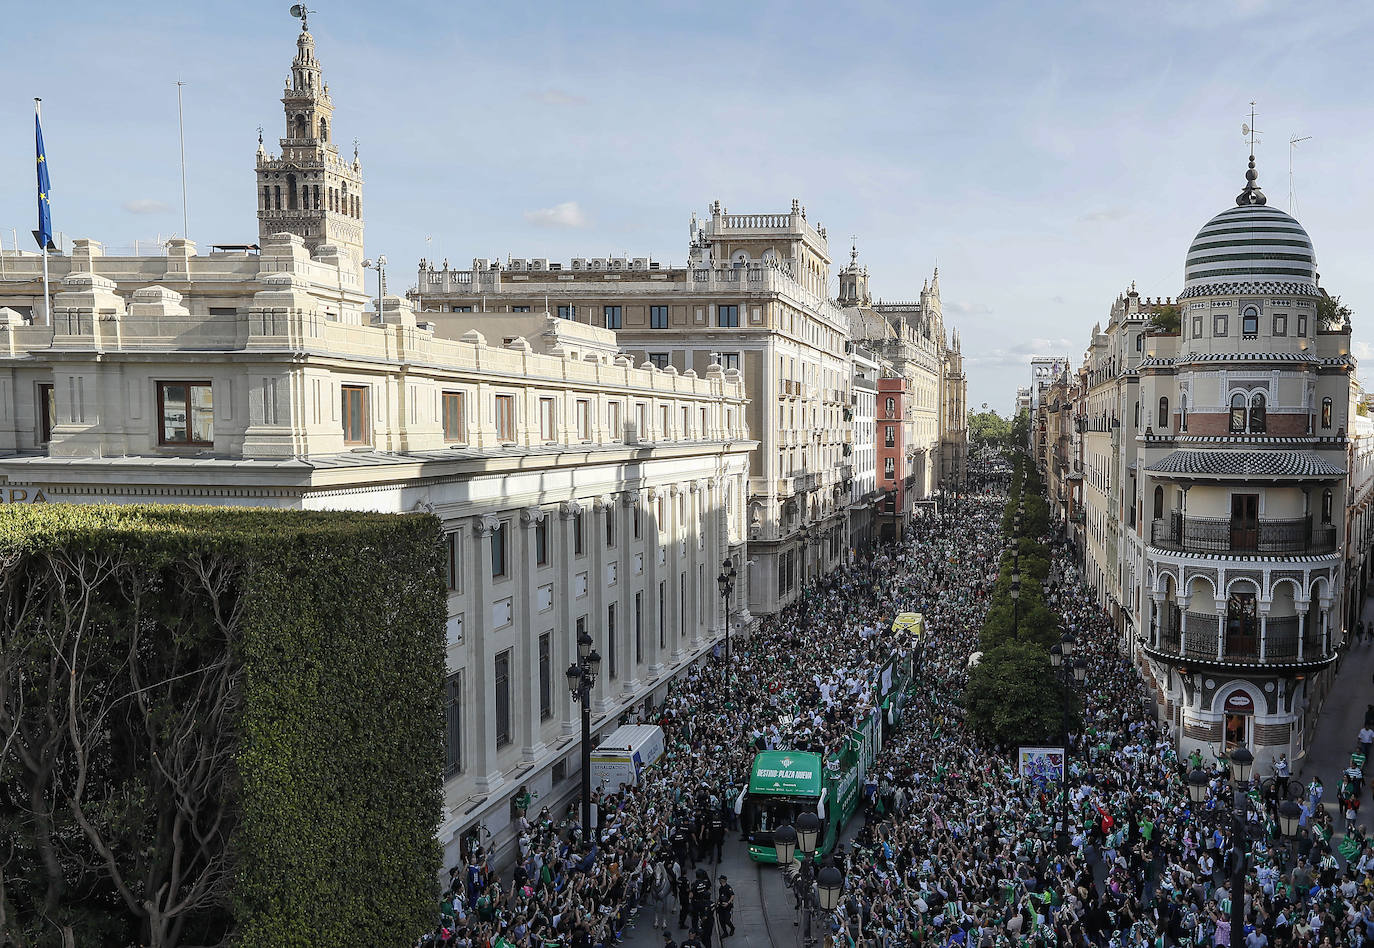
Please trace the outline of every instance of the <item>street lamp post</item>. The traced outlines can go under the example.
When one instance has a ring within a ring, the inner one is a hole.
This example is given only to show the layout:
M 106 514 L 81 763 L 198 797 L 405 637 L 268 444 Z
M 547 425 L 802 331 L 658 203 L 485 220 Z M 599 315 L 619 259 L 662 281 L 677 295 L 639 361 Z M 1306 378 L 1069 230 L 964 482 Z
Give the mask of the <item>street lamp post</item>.
M 1242 744 L 1234 749 L 1229 756 L 1233 789 L 1231 812 L 1232 822 L 1232 851 L 1230 939 L 1230 948 L 1242 948 L 1245 944 L 1244 924 L 1245 916 L 1245 885 L 1247 854 L 1247 816 L 1250 804 L 1248 796 L 1251 771 L 1255 756 Z M 1280 828 L 1284 836 L 1290 838 L 1297 833 L 1301 809 L 1291 799 L 1279 806 Z M 1191 801 L 1200 805 L 1209 795 L 1210 777 L 1198 768 L 1188 775 L 1188 789 Z
M 598 677 L 601 656 L 593 647 L 593 640 L 588 633 L 584 632 L 577 637 L 577 662 L 570 665 L 566 673 L 572 698 L 581 705 L 581 821 L 584 840 L 590 840 L 592 831 L 591 820 L 591 694 Z
M 822 824 L 820 818 L 813 812 L 808 811 L 798 815 L 795 828 L 785 823 L 774 832 L 774 840 L 780 866 L 786 872 L 790 867 L 794 857 L 799 854 L 802 858 L 798 877 L 793 883 L 795 894 L 803 915 L 803 945 L 808 946 L 815 944 L 812 932 L 812 917 L 817 904 L 825 911 L 833 911 L 844 883 L 842 877 L 833 865 L 825 866 L 817 876 L 813 862 L 818 848 Z
M 730 642 L 730 601 L 736 586 L 737 572 L 732 559 L 728 559 L 723 562 L 723 569 L 717 580 L 723 602 L 725 634 L 725 677 L 726 699 L 729 700 L 730 696 L 731 649 Z
M 375 269 L 378 274 L 378 289 L 376 315 L 379 322 L 382 318 L 382 304 L 385 288 L 385 268 L 388 262 L 385 255 L 379 255 L 375 260 L 365 259 L 361 265 L 367 269 Z
M 1068 807 L 1069 760 L 1072 705 L 1074 686 L 1081 686 L 1086 680 L 1088 662 L 1082 657 L 1064 663 L 1072 658 L 1076 644 L 1072 635 L 1066 633 L 1058 644 L 1050 649 L 1051 666 L 1063 676 L 1066 685 L 1062 720 L 1064 739 L 1064 770 L 1061 782 L 1061 832 L 1059 838 L 1059 849 L 1062 854 L 1067 852 L 1069 840 Z

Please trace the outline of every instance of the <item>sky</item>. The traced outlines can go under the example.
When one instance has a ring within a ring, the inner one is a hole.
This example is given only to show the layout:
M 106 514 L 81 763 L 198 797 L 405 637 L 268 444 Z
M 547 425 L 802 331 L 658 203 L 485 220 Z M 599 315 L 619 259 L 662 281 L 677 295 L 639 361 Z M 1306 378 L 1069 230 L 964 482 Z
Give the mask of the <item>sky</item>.
M 1366 169 L 1374 139 L 1374 67 L 1366 49 L 1374 6 L 1363 2 L 1282 3 L 1268 0 L 1037 3 L 809 2 L 390 3 L 323 1 L 309 22 L 335 105 L 335 140 L 346 154 L 357 137 L 363 168 L 367 252 L 389 257 L 388 288 L 413 286 L 420 257 L 466 267 L 474 257 L 651 256 L 670 265 L 685 262 L 689 219 L 717 198 L 733 213 L 785 212 L 795 196 L 828 231 L 837 272 L 854 234 L 876 297 L 909 300 L 938 265 L 947 327 L 962 332 L 971 407 L 1008 411 L 1033 353 L 1081 358 L 1093 327 L 1134 280 L 1143 296 L 1176 296 L 1192 235 L 1240 192 L 1248 149 L 1240 129 L 1256 101 L 1260 182 L 1272 205 L 1288 210 L 1291 152 L 1297 216 L 1314 239 L 1323 286 L 1352 306 L 1361 377 L 1374 365 L 1374 269 L 1367 266 L 1374 195 Z M 55 230 L 122 248 L 182 233 L 176 82 L 183 81 L 190 237 L 201 245 L 256 242 L 254 159 L 259 124 L 273 153 L 285 124 L 280 99 L 298 31 L 285 2 L 113 4 L 71 0 L 7 18 L 0 54 L 8 66 L 0 120 L 0 240 L 31 250 L 35 215 L 32 96 L 42 96 Z

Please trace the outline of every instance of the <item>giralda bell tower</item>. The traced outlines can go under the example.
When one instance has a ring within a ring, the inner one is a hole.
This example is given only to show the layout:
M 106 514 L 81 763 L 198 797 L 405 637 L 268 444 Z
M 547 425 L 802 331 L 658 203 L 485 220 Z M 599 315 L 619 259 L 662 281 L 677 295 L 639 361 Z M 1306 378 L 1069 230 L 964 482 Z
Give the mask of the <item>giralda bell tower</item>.
M 297 51 L 282 99 L 286 125 L 279 158 L 267 155 L 260 136 L 256 162 L 260 245 L 270 234 L 288 232 L 301 236 L 313 254 L 322 246 L 334 246 L 358 268 L 363 258 L 362 176 L 356 148 L 351 162 L 341 158 L 333 141 L 332 103 L 303 10 Z

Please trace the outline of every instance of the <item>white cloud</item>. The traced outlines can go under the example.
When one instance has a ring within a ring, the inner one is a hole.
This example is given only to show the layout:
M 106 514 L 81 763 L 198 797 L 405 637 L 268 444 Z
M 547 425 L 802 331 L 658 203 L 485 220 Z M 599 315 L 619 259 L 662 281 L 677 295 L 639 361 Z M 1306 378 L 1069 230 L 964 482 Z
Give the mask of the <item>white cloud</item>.
M 167 203 L 154 199 L 143 198 L 126 201 L 121 205 L 125 211 L 136 214 L 155 214 L 168 212 L 171 208 Z
M 548 105 L 569 107 L 583 105 L 587 101 L 584 97 L 558 89 L 546 89 L 531 94 L 534 99 Z
M 989 305 L 982 303 L 961 301 L 942 302 L 942 309 L 960 315 L 970 316 L 991 314 L 993 310 Z
M 1082 215 L 1077 219 L 1081 223 L 1090 223 L 1113 222 L 1118 221 L 1129 215 L 1127 209 L 1118 207 L 1098 209 Z
M 538 226 L 561 228 L 583 228 L 589 226 L 590 220 L 576 201 L 571 201 L 558 204 L 551 207 L 523 212 L 525 220 Z

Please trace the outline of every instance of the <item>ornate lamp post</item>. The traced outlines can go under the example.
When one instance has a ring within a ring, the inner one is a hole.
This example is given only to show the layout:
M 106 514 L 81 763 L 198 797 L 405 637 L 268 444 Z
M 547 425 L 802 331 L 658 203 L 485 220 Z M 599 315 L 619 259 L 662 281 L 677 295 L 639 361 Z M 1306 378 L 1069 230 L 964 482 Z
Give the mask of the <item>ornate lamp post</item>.
M 803 917 L 803 942 L 807 947 L 814 944 L 812 933 L 812 917 L 818 901 L 818 893 L 813 890 L 815 881 L 820 881 L 819 906 L 827 911 L 833 911 L 843 886 L 842 876 L 836 881 L 839 871 L 832 866 L 822 869 L 818 877 L 815 872 L 814 861 L 819 842 L 822 825 L 820 818 L 812 811 L 798 815 L 795 828 L 787 823 L 781 826 L 774 832 L 774 841 L 780 865 L 786 873 L 797 854 L 801 856 L 799 876 L 793 883 Z
M 1247 846 L 1247 815 L 1250 805 L 1248 795 L 1251 771 L 1255 756 L 1243 744 L 1236 747 L 1229 756 L 1233 789 L 1231 810 L 1232 824 L 1231 923 L 1230 948 L 1242 948 L 1245 944 L 1244 926 L 1245 912 L 1245 887 Z M 1190 799 L 1198 806 L 1208 798 L 1211 778 L 1199 768 L 1188 775 L 1188 788 Z M 1281 832 L 1286 838 L 1295 835 L 1302 809 L 1289 799 L 1286 806 L 1280 805 L 1279 810 Z
M 723 602 L 725 633 L 725 670 L 726 698 L 729 699 L 730 695 L 731 650 L 730 643 L 730 601 L 735 589 L 737 580 L 737 572 L 732 559 L 728 559 L 723 562 L 723 569 L 717 579 L 718 585 Z
M 1064 773 L 1061 782 L 1061 832 L 1059 838 L 1059 847 L 1061 854 L 1067 851 L 1069 840 L 1068 815 L 1068 765 L 1070 749 L 1070 732 L 1073 698 L 1075 687 L 1083 685 L 1086 680 L 1088 664 L 1085 658 L 1081 657 L 1065 663 L 1073 654 L 1076 643 L 1072 636 L 1066 633 L 1059 643 L 1050 649 L 1051 666 L 1060 674 L 1066 685 L 1063 714 L 1064 752 Z
M 568 667 L 566 674 L 572 698 L 581 705 L 581 821 L 584 840 L 591 839 L 591 776 L 590 772 L 591 752 L 591 694 L 598 678 L 601 656 L 593 647 L 593 639 L 584 631 L 577 639 L 577 662 Z

